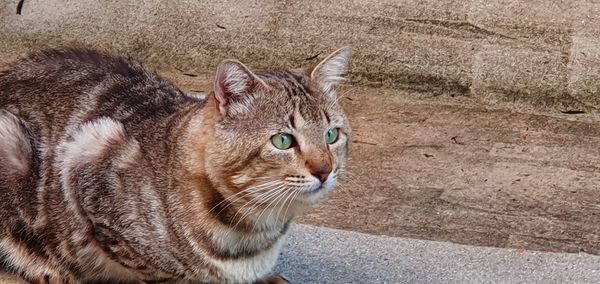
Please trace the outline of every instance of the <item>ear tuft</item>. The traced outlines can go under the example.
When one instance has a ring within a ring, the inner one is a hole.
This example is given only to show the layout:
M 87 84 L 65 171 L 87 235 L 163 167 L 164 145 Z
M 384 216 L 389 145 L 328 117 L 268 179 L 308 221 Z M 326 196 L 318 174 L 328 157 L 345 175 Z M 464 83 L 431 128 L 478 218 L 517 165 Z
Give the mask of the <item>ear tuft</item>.
M 225 60 L 218 65 L 215 82 L 214 90 L 219 109 L 222 115 L 226 115 L 228 106 L 237 100 L 239 100 L 249 92 L 259 79 L 244 65 L 240 62 L 235 60 Z
M 313 70 L 310 77 L 321 86 L 325 92 L 330 93 L 343 81 L 348 69 L 349 62 L 352 54 L 352 49 L 349 47 L 344 47 L 337 50 L 320 62 Z

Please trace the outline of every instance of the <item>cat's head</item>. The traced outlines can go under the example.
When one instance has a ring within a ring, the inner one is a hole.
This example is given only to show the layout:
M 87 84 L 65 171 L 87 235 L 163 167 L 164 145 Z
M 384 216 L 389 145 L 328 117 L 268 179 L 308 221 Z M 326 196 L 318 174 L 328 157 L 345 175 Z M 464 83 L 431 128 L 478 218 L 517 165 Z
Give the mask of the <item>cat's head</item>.
M 309 207 L 321 200 L 335 187 L 341 171 L 345 168 L 351 131 L 347 118 L 339 104 L 336 88 L 343 80 L 351 54 L 351 48 L 343 48 L 334 52 L 312 69 L 303 69 L 254 72 L 238 61 L 226 60 L 219 65 L 215 80 L 213 103 L 220 116 L 215 128 L 215 145 L 207 157 L 213 181 L 220 185 L 223 195 L 231 202 L 242 204 L 258 204 L 276 207 L 283 206 L 296 208 Z

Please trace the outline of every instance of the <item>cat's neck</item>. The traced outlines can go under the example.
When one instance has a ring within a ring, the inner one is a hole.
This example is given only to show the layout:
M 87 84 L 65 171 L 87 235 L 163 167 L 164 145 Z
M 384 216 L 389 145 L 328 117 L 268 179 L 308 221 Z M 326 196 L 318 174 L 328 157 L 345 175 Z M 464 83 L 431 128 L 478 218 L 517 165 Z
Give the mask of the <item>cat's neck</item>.
M 277 220 L 266 218 L 255 218 L 258 216 L 246 216 L 240 220 L 245 215 L 240 211 L 239 204 L 230 204 L 224 200 L 226 196 L 221 192 L 229 192 L 211 177 L 211 169 L 207 165 L 206 159 L 211 148 L 220 146 L 215 142 L 214 129 L 221 117 L 213 97 L 209 96 L 202 111 L 191 117 L 188 123 L 187 131 L 182 140 L 182 157 L 185 157 L 183 171 L 179 180 L 183 182 L 182 187 L 184 191 L 181 196 L 191 196 L 182 200 L 188 209 L 185 213 L 186 218 L 193 227 L 204 228 L 212 228 L 230 237 L 217 242 L 228 242 L 229 244 L 222 243 L 224 248 L 235 248 L 239 242 L 241 246 L 247 246 L 246 241 L 258 246 L 263 246 L 274 241 L 282 234 L 286 232 L 290 220 Z M 263 217 L 277 214 L 266 212 Z
M 191 116 L 186 126 L 186 130 L 184 136 L 181 140 L 180 148 L 182 149 L 181 157 L 183 157 L 184 169 L 189 175 L 196 176 L 207 174 L 206 163 L 207 150 L 214 144 L 214 127 L 220 118 L 220 116 L 214 105 L 215 104 L 214 99 L 210 95 L 201 111 Z
M 183 173 L 181 178 L 185 183 L 185 187 L 199 195 L 194 204 L 190 204 L 193 208 L 197 209 L 198 213 L 207 214 L 209 210 L 211 214 L 206 217 L 217 219 L 222 225 L 234 228 L 241 232 L 250 234 L 254 233 L 261 234 L 269 231 L 281 231 L 288 220 L 282 221 L 271 224 L 266 224 L 260 220 L 254 220 L 253 216 L 247 217 L 245 223 L 237 222 L 239 217 L 244 214 L 238 214 L 236 206 L 224 206 L 228 203 L 222 201 L 226 198 L 222 192 L 229 192 L 229 188 L 221 188 L 227 185 L 220 183 L 214 175 L 215 169 L 211 169 L 207 162 L 207 158 L 213 147 L 218 147 L 219 144 L 215 141 L 215 127 L 221 118 L 213 96 L 209 96 L 202 111 L 192 116 L 187 124 L 187 130 L 182 140 Z

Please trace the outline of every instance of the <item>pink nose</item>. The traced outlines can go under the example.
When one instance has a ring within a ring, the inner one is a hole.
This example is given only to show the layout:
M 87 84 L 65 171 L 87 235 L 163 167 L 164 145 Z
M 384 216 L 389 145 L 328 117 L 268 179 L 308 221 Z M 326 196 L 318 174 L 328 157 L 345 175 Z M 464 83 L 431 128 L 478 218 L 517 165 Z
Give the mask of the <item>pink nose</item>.
M 326 181 L 328 177 L 332 170 L 331 165 L 327 164 L 329 163 L 324 163 L 317 169 L 313 171 L 314 170 L 311 170 L 311 174 L 319 179 L 322 183 Z

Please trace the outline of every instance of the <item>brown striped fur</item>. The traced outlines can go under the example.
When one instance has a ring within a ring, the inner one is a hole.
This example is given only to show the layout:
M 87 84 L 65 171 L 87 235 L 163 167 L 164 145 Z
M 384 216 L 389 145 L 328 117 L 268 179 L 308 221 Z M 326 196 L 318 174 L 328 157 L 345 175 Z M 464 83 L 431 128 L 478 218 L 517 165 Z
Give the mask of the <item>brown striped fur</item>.
M 78 283 L 96 281 L 127 282 L 159 282 L 164 281 L 214 283 L 284 283 L 282 278 L 266 279 L 274 265 L 292 218 L 319 203 L 334 188 L 339 174 L 344 169 L 351 130 L 336 97 L 335 88 L 346 71 L 351 50 L 344 48 L 335 52 L 313 69 L 252 72 L 238 61 L 226 60 L 218 67 L 214 91 L 205 98 L 188 96 L 137 61 L 90 50 L 72 49 L 42 51 L 17 61 L 0 75 L 0 217 L 0 260 L 6 269 L 33 283 Z M 272 145 L 271 137 L 281 132 L 293 134 L 297 142 L 290 150 L 279 150 Z M 333 144 L 325 144 L 325 134 L 329 128 L 340 128 L 340 138 Z

